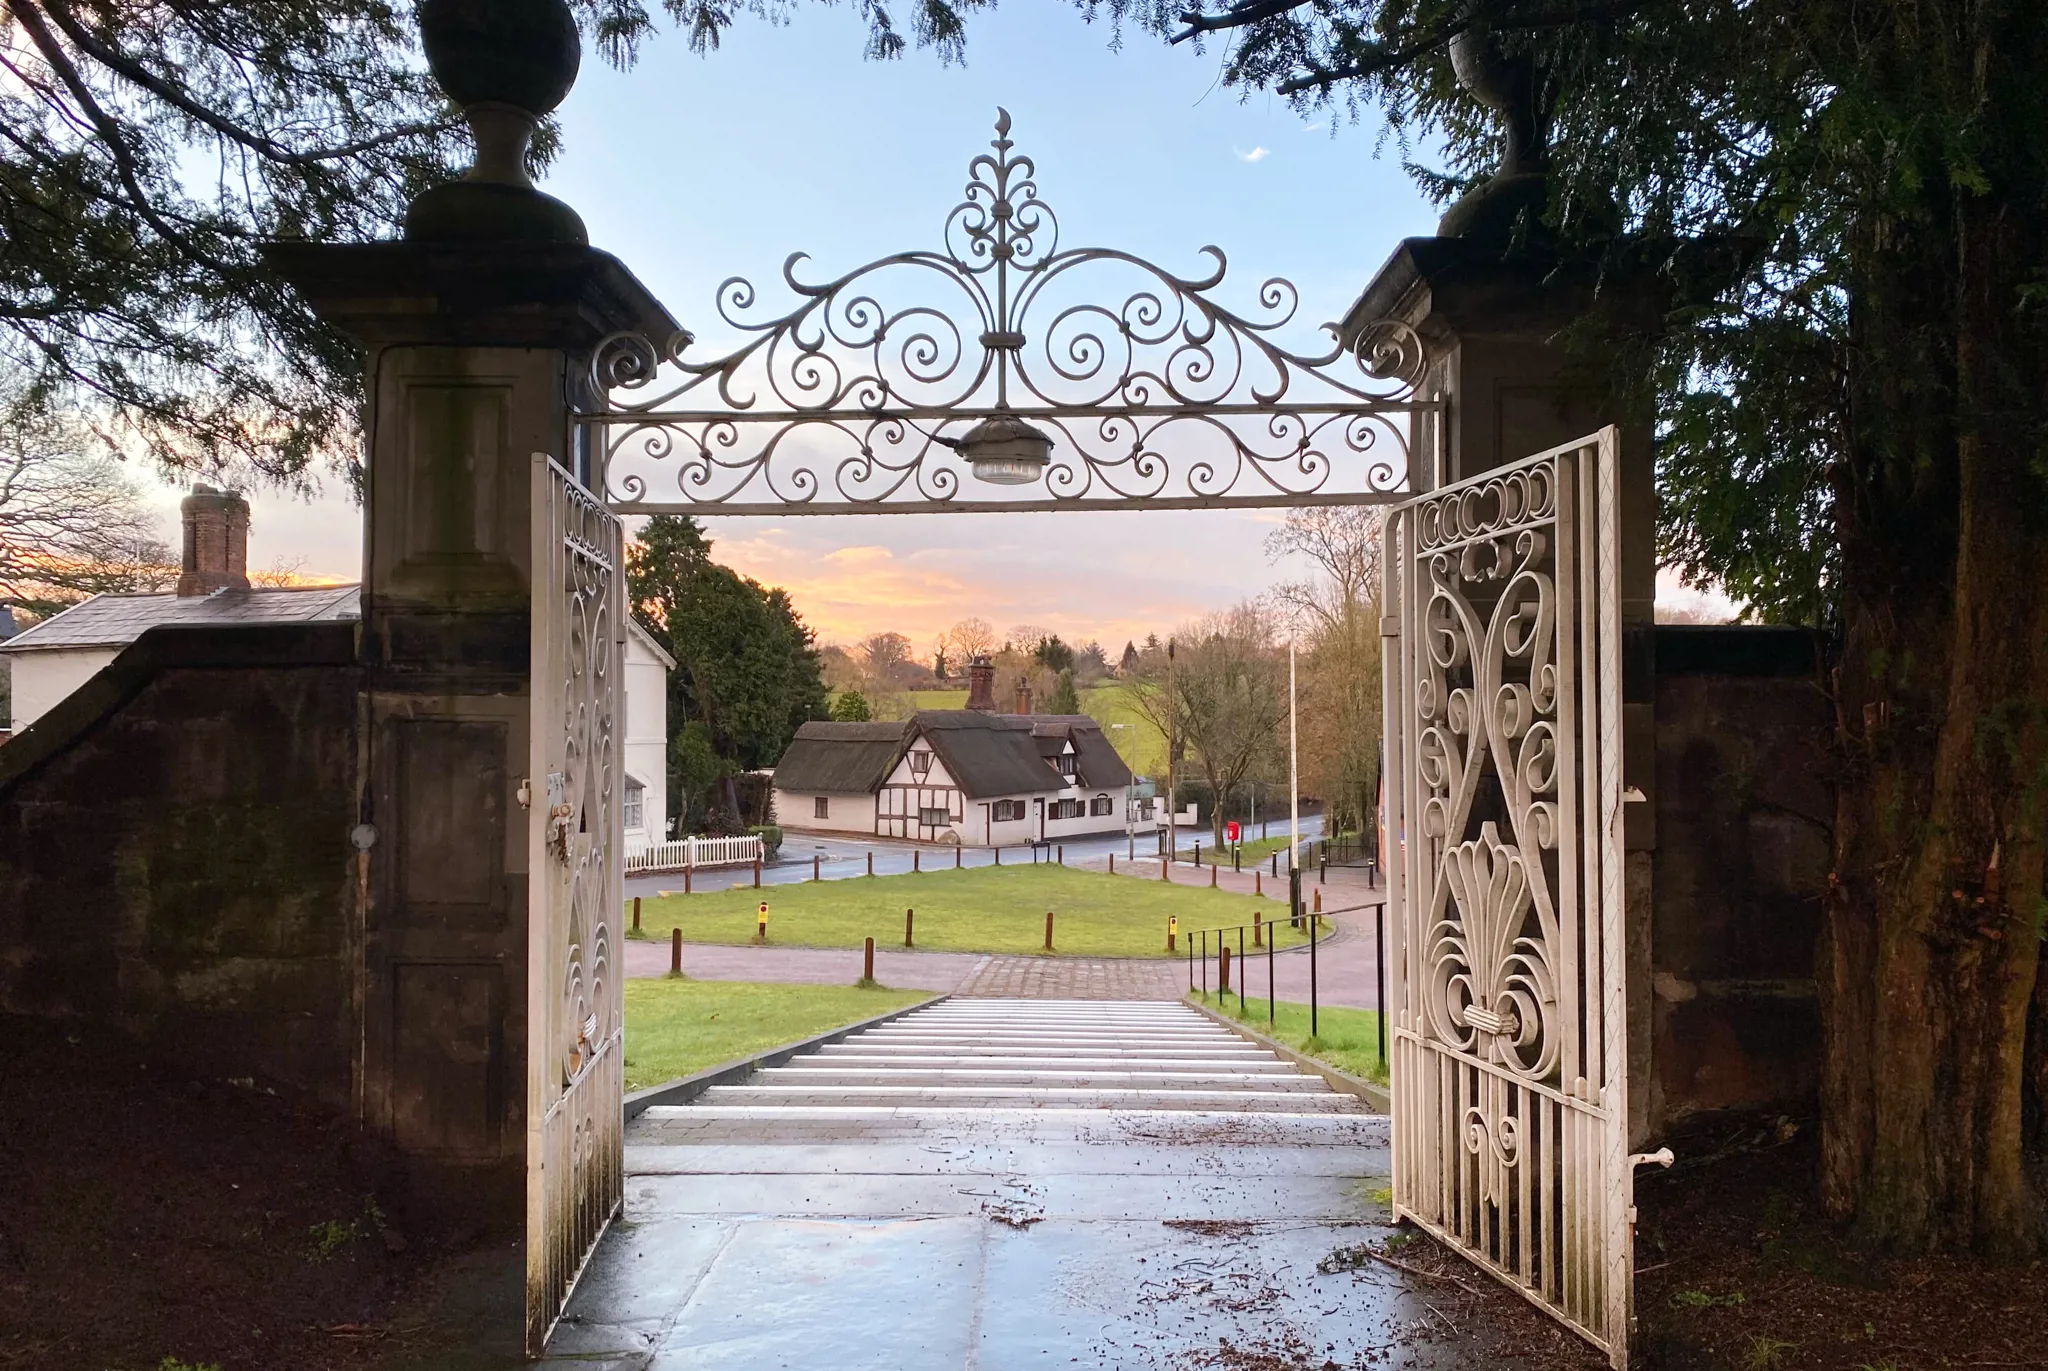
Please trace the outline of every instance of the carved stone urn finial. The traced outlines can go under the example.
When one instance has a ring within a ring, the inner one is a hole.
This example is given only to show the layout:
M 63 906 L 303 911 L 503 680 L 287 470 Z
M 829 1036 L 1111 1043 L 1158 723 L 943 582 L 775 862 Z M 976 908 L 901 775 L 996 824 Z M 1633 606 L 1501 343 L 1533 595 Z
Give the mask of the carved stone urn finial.
M 1501 165 L 1493 176 L 1468 190 L 1441 218 L 1438 235 L 1483 240 L 1505 247 L 1517 216 L 1525 209 L 1542 209 L 1547 190 L 1546 151 L 1539 107 L 1537 64 L 1529 55 L 1505 55 L 1496 37 L 1483 23 L 1474 23 L 1453 37 L 1449 51 L 1460 85 L 1479 102 L 1502 115 L 1505 126 Z
M 420 0 L 416 12 L 429 67 L 441 87 L 462 109 L 476 143 L 475 163 L 461 180 L 430 189 L 415 199 L 406 214 L 405 237 L 415 241 L 506 241 L 588 243 L 582 219 L 568 205 L 536 189 L 524 168 L 527 151 L 539 120 L 555 109 L 573 86 L 580 64 L 580 36 L 567 0 Z

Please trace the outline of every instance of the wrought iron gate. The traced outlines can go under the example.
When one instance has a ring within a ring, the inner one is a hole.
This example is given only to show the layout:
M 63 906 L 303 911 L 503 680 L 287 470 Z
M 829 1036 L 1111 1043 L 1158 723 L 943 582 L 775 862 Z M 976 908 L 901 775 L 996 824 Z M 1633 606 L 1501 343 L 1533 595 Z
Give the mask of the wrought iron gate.
M 623 1200 L 622 996 L 615 940 L 621 891 L 622 824 L 619 757 L 625 640 L 621 523 L 588 490 L 547 456 L 536 454 L 533 464 L 530 755 L 526 1319 L 528 1352 L 538 1356 L 585 1260 Z
M 1625 1366 L 1630 1323 L 1632 1174 L 1626 1135 L 1620 645 L 1615 433 L 1613 429 L 1404 503 L 1390 518 L 1385 572 L 1392 641 L 1385 697 L 1401 838 L 1391 843 L 1394 1197 L 1396 1214 L 1426 1228 L 1600 1346 L 1615 1367 Z

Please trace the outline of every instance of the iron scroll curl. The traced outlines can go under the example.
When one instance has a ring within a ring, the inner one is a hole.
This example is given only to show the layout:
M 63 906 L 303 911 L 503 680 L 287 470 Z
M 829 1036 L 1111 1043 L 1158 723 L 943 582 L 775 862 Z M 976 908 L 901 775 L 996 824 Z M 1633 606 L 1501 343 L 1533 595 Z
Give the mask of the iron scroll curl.
M 1331 324 L 1327 349 L 1301 352 L 1283 342 L 1300 309 L 1299 290 L 1281 276 L 1263 281 L 1246 313 L 1217 298 L 1229 266 L 1221 248 L 1204 246 L 1200 270 L 1182 276 L 1123 250 L 1062 246 L 1059 216 L 1039 191 L 1034 160 L 1014 152 L 1009 113 L 999 110 L 991 150 L 971 159 L 963 197 L 944 218 L 940 249 L 896 252 L 829 279 L 807 279 L 805 254 L 786 258 L 781 281 L 795 302 L 778 315 L 755 317 L 759 293 L 748 279 L 728 277 L 715 293 L 719 330 L 738 341 L 721 354 L 697 358 L 695 335 L 611 334 L 589 358 L 589 392 L 602 402 L 575 415 L 588 431 L 608 504 L 621 513 L 833 513 L 1391 502 L 1408 493 L 1412 416 L 1440 411 L 1441 401 L 1418 397 L 1426 358 L 1415 329 L 1393 318 L 1363 329 L 1347 344 Z M 988 419 L 1021 420 L 1048 442 L 1042 478 L 989 500 L 962 445 Z

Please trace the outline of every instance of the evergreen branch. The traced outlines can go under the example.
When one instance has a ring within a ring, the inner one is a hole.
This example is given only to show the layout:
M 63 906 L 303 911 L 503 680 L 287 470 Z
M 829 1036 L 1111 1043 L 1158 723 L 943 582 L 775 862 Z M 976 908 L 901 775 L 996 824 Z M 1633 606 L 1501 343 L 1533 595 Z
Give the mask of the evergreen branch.
M 215 111 L 99 39 L 73 15 L 65 0 L 15 0 L 13 7 L 18 14 L 31 11 L 37 2 L 82 52 L 223 137 L 282 165 L 303 166 L 340 160 L 423 135 L 445 132 L 458 126 L 457 120 L 447 119 L 402 125 L 347 143 L 305 151 L 292 150 L 264 134 L 246 128 Z
M 1238 0 L 1227 9 L 1217 15 L 1206 15 L 1198 11 L 1186 11 L 1177 17 L 1189 27 L 1169 37 L 1169 44 L 1177 44 L 1205 33 L 1244 27 L 1306 5 L 1311 0 Z

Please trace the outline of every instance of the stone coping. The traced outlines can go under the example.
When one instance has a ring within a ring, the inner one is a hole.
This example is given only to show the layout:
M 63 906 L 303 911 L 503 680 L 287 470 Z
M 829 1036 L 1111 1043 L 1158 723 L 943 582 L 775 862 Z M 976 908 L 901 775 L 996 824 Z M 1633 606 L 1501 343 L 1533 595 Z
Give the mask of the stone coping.
M 1321 1076 L 1335 1090 L 1356 1096 L 1376 1113 L 1391 1114 L 1391 1097 L 1388 1088 L 1355 1076 L 1300 1052 L 1200 1003 L 1191 997 L 1183 997 L 1183 1003 L 1242 1038 L 1262 1046 L 1302 1069 Z
M 935 995 L 913 1004 L 751 1056 L 710 1067 L 694 1074 L 628 1093 L 624 1099 L 624 1116 L 629 1122 L 651 1106 L 687 1104 L 714 1086 L 741 1083 L 762 1067 L 781 1066 L 794 1057 L 952 998 L 951 992 Z

